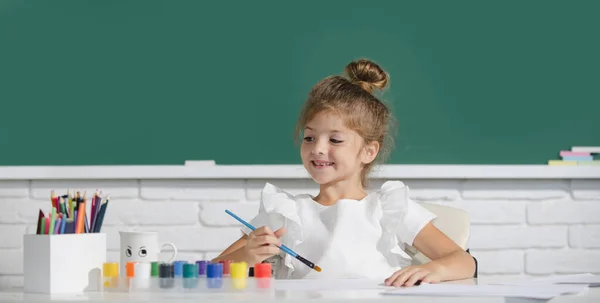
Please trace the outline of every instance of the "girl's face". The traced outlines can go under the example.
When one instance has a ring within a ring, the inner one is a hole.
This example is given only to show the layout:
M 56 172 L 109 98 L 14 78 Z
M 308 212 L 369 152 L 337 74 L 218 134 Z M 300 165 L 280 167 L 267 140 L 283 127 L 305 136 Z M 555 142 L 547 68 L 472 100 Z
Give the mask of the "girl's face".
M 352 179 L 356 179 L 360 184 L 360 174 L 364 164 L 369 163 L 374 160 L 379 147 L 377 143 L 366 145 L 363 139 L 359 134 L 345 126 L 342 119 L 338 115 L 330 113 L 324 112 L 318 114 L 310 121 L 306 125 L 303 133 L 304 137 L 301 147 L 301 157 L 304 166 L 314 181 L 320 184 L 327 184 L 338 181 Z

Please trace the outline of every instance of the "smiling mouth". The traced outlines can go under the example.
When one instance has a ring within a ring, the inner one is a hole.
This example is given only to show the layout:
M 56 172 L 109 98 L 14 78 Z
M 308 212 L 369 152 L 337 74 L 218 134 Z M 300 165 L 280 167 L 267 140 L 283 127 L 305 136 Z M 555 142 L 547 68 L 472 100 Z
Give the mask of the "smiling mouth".
M 321 168 L 322 167 L 328 167 L 333 165 L 334 163 L 335 162 L 318 161 L 312 161 L 310 162 L 314 165 L 313 166 Z

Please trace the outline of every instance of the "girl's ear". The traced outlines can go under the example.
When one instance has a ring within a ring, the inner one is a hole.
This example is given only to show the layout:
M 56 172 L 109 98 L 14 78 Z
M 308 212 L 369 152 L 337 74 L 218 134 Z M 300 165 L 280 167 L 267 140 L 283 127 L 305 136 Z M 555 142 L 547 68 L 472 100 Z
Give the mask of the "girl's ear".
M 376 141 L 371 141 L 373 142 L 366 143 L 363 149 L 361 158 L 361 162 L 364 164 L 368 164 L 374 161 L 378 153 L 380 148 L 380 144 Z

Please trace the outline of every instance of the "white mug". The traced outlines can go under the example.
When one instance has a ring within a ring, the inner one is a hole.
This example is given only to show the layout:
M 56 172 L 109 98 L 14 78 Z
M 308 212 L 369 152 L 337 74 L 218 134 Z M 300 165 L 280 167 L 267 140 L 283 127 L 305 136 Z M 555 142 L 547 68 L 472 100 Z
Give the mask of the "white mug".
M 127 262 L 149 262 L 147 263 L 158 261 L 159 254 L 165 246 L 172 248 L 173 253 L 170 259 L 164 262 L 171 263 L 177 255 L 177 249 L 173 243 L 167 242 L 159 243 L 158 238 L 158 232 L 144 231 L 119 231 L 120 235 L 120 275 L 125 276 Z

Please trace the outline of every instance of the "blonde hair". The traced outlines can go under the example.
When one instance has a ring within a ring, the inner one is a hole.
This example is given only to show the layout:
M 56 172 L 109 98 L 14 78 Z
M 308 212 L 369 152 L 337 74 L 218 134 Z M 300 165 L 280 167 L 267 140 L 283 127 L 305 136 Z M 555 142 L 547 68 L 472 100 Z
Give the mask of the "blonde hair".
M 375 161 L 365 165 L 361 173 L 361 184 L 366 187 L 368 175 L 376 161 L 383 161 L 388 156 L 390 147 L 393 143 L 390 126 L 393 119 L 391 112 L 385 104 L 372 93 L 376 90 L 384 90 L 389 82 L 389 75 L 375 62 L 365 59 L 349 62 L 344 71 L 347 76 L 328 76 L 314 85 L 302 110 L 296 128 L 295 134 L 297 138 L 308 122 L 312 120 L 317 114 L 327 111 L 337 114 L 344 120 L 346 127 L 358 133 L 366 143 L 377 141 L 381 147 Z

